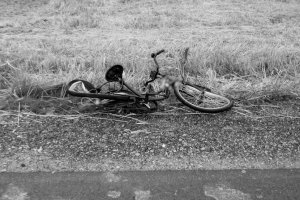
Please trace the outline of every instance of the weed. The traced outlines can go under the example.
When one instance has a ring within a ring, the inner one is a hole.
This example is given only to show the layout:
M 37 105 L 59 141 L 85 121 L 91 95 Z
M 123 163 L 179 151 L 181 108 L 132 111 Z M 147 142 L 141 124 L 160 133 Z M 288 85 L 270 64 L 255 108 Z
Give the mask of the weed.
M 104 82 L 104 75 L 107 69 L 114 64 L 122 64 L 125 68 L 124 77 L 139 90 L 143 82 L 147 79 L 147 75 L 154 66 L 150 57 L 151 53 L 163 48 L 169 50 L 167 54 L 161 55 L 158 59 L 162 66 L 162 70 L 180 77 L 181 69 L 176 69 L 184 66 L 185 72 L 184 77 L 196 83 L 205 84 L 212 87 L 216 91 L 230 96 L 237 100 L 262 99 L 266 96 L 287 95 L 299 96 L 300 52 L 299 48 L 300 34 L 300 10 L 299 1 L 280 1 L 276 0 L 260 1 L 241 1 L 227 0 L 223 1 L 193 0 L 159 1 L 141 0 L 137 1 L 123 0 L 89 0 L 85 1 L 75 0 L 52 0 L 47 4 L 41 5 L 34 10 L 16 7 L 11 11 L 9 6 L 0 16 L 4 20 L 0 25 L 1 29 L 0 48 L 0 90 L 6 90 L 0 95 L 35 96 L 45 88 L 65 83 L 76 78 L 82 78 L 98 86 Z M 190 46 L 186 63 L 182 63 L 180 52 Z M 6 61 L 10 62 L 12 67 L 7 66 Z M 16 8 L 20 9 L 18 14 Z

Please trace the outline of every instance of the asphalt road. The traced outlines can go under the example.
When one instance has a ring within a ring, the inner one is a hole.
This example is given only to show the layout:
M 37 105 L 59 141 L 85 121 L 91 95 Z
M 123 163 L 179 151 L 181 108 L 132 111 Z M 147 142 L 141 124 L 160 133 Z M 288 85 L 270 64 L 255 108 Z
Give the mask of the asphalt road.
M 257 199 L 282 200 L 286 199 L 291 200 L 299 199 L 300 195 L 299 187 L 300 183 L 300 169 L 253 170 L 215 170 L 175 171 L 145 171 L 101 172 L 70 172 L 48 173 L 44 172 L 24 173 L 0 173 L 0 200 L 7 200 L 13 199 L 18 200 L 37 200 L 41 199 L 46 200 L 64 200 L 68 199 L 77 200 L 108 199 L 124 199 L 147 200 L 153 199 L 157 200 L 162 199 L 166 200 L 171 199 L 228 200 L 252 200 Z

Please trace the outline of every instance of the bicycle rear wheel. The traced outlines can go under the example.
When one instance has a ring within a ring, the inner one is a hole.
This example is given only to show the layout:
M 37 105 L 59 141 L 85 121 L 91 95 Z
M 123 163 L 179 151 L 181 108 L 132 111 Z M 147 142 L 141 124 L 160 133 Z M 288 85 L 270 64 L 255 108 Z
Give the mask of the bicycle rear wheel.
M 87 84 L 85 83 L 89 83 L 90 88 L 95 88 L 93 85 L 86 81 L 80 80 L 73 80 L 66 85 L 66 94 L 68 94 L 72 96 L 81 97 L 95 98 L 102 99 L 116 100 L 125 101 L 130 101 L 134 100 L 135 97 L 139 97 L 138 96 L 130 92 L 124 91 L 123 90 L 116 92 L 108 93 L 110 92 L 104 93 L 97 93 L 97 91 L 95 90 L 89 91 L 91 90 L 86 91 L 86 88 Z M 82 84 L 84 84 L 85 88 L 82 88 Z
M 233 101 L 228 98 L 225 97 L 200 88 L 199 87 L 188 84 L 184 84 L 178 81 L 174 83 L 174 92 L 177 98 L 185 105 L 195 110 L 208 113 L 216 113 L 225 111 L 230 109 L 233 105 Z

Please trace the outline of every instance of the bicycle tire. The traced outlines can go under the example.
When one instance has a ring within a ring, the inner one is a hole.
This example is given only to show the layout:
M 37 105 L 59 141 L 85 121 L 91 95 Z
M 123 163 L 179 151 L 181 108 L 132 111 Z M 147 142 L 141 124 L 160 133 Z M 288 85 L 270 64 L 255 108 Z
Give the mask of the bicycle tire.
M 178 81 L 176 82 L 175 82 L 173 86 L 175 95 L 178 99 L 180 101 L 185 105 L 195 110 L 207 113 L 216 113 L 226 111 L 233 107 L 233 102 L 232 100 L 228 98 L 214 93 L 209 90 L 204 89 L 200 89 L 200 87 L 199 86 L 195 86 L 191 84 L 183 84 L 182 82 Z
M 128 101 L 132 101 L 133 99 L 134 98 L 145 99 L 145 95 L 141 96 L 138 96 L 132 93 L 133 94 L 119 94 L 122 92 L 116 92 L 112 94 L 94 93 L 81 93 L 73 91 L 67 89 L 66 92 L 67 94 L 78 97 L 86 97 L 91 98 L 108 99 L 113 100 Z M 150 101 L 161 101 L 167 98 L 168 97 L 157 95 L 153 96 L 149 96 L 148 99 Z
M 118 100 L 125 101 L 132 101 L 134 97 L 139 97 L 136 95 L 130 95 L 129 93 L 125 94 L 117 93 L 108 94 L 104 93 L 93 93 L 81 92 L 77 92 L 69 89 L 75 82 L 83 81 L 81 80 L 74 80 L 70 82 L 66 85 L 66 94 L 68 94 L 72 96 L 81 97 L 95 98 L 102 99 Z
M 130 91 L 125 90 L 117 91 L 119 92 L 107 93 L 93 93 L 81 92 L 77 92 L 69 89 L 75 82 L 83 81 L 76 79 L 78 80 L 74 80 L 68 83 L 66 87 L 66 94 L 67 94 L 78 97 L 86 97 L 90 98 L 107 99 L 114 100 L 127 101 L 131 101 L 135 99 L 145 99 L 146 97 L 145 95 L 141 95 L 139 96 Z M 149 94 L 148 99 L 148 101 L 160 101 L 165 99 L 168 98 L 169 94 L 169 92 L 167 89 L 166 94 L 167 95 Z

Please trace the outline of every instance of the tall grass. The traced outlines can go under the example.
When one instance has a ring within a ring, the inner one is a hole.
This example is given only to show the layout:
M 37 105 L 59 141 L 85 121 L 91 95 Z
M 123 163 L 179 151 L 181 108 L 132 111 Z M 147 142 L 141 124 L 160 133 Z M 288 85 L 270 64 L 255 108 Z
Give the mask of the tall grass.
M 139 0 L 135 1 L 127 0 L 52 0 L 25 16 L 17 14 L 12 18 L 4 16 L 1 30 L 0 47 L 0 66 L 5 69 L 7 60 L 19 71 L 8 78 L 10 83 L 1 84 L 1 89 L 6 91 L 15 88 L 26 88 L 30 85 L 48 86 L 66 82 L 76 78 L 82 78 L 98 85 L 104 82 L 104 74 L 108 67 L 114 64 L 122 64 L 125 68 L 125 77 L 128 82 L 138 88 L 147 77 L 147 73 L 154 66 L 149 54 L 163 48 L 169 51 L 158 58 L 166 72 L 177 73 L 181 52 L 186 47 L 190 47 L 190 51 L 187 70 L 188 78 L 194 82 L 208 85 L 218 92 L 228 95 L 238 100 L 256 99 L 279 95 L 293 95 L 299 97 L 300 59 L 300 1 L 287 0 L 283 1 L 275 0 L 238 1 L 230 0 L 175 0 L 161 1 Z

